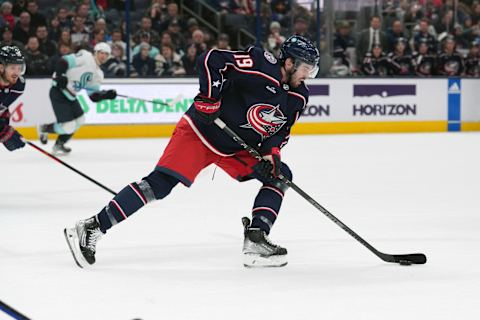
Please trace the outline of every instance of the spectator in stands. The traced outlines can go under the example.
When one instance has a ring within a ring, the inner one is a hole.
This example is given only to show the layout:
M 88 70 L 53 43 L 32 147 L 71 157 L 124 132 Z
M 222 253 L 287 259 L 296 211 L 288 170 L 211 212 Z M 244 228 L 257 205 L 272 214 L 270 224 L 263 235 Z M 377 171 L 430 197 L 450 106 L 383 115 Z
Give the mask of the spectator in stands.
M 73 46 L 72 42 L 71 35 L 70 31 L 68 29 L 64 29 L 61 33 L 59 38 L 58 41 L 58 46 L 61 44 L 63 44 L 72 48 Z
M 92 38 L 89 44 L 92 48 L 98 43 L 107 41 L 105 39 L 105 30 L 99 29 L 95 29 L 92 34 Z
M 158 32 L 152 29 L 152 22 L 150 17 L 142 17 L 139 30 L 135 33 L 133 39 L 136 44 L 138 44 L 142 41 L 141 36 L 148 32 L 149 35 L 149 43 L 154 46 L 158 45 L 160 40 Z
M 14 16 L 19 17 L 21 13 L 22 12 L 26 11 L 26 7 L 27 3 L 26 0 L 16 0 L 13 6 L 12 12 Z
M 71 39 L 73 47 L 84 44 L 88 44 L 90 35 L 88 30 L 85 24 L 85 18 L 81 16 L 77 15 L 74 18 L 73 22 L 74 21 L 70 34 L 71 34 Z
M 436 65 L 435 67 L 436 59 L 435 52 L 431 52 L 429 45 L 429 40 L 426 38 L 420 38 L 418 42 L 418 51 L 414 52 L 412 57 L 416 75 L 422 77 L 429 77 L 433 75 L 435 71 Z
M 47 28 L 49 32 L 49 39 L 53 41 L 58 41 L 59 37 L 60 37 L 61 31 L 60 25 L 58 20 L 56 17 L 52 17 L 49 22 L 49 26 Z
M 104 73 L 105 77 L 121 77 L 126 76 L 127 67 L 126 63 L 124 51 L 122 43 L 113 42 L 112 46 L 112 55 L 101 67 Z
M 480 21 L 480 2 L 474 2 L 472 6 L 472 12 L 471 16 L 472 20 L 472 24 L 475 25 L 479 23 Z
M 404 31 L 403 23 L 399 20 L 394 20 L 392 24 L 391 28 L 388 29 L 386 33 L 387 39 L 387 48 L 388 52 L 390 52 L 394 51 L 394 48 L 398 38 L 403 38 L 408 40 Z M 407 47 L 406 51 L 410 53 L 410 50 L 407 45 Z
M 459 24 L 455 24 L 453 32 L 453 35 L 457 46 L 457 50 L 463 51 L 467 51 L 469 49 L 471 41 L 468 41 L 468 40 L 464 33 L 463 27 Z
M 84 23 L 87 28 L 88 31 L 92 30 L 94 25 L 95 18 L 90 10 L 90 5 L 88 1 L 86 2 L 88 3 L 82 3 L 77 7 L 75 15 L 84 19 Z
M 225 50 L 232 50 L 229 44 L 229 37 L 228 35 L 224 33 L 220 33 L 218 36 L 216 44 L 212 48 L 216 49 Z
M 156 68 L 155 73 L 159 76 L 178 76 L 185 75 L 186 71 L 183 67 L 180 55 L 175 52 L 173 47 L 168 45 L 164 45 L 161 49 L 161 54 L 157 55 L 155 59 L 156 64 Z
M 147 43 L 140 43 L 140 49 L 139 53 L 135 54 L 133 58 L 132 64 L 135 72 L 132 72 L 132 77 L 155 76 L 155 60 L 149 56 L 150 49 L 150 45 Z
M 13 39 L 13 33 L 9 26 L 5 25 L 1 30 L 2 36 L 2 40 L 0 43 L 0 47 L 7 46 L 16 46 L 24 53 L 25 48 L 23 44 L 23 43 Z
M 271 10 L 271 20 L 281 22 L 285 19 L 287 15 L 291 10 L 292 1 L 288 0 L 272 0 L 270 4 Z
M 435 29 L 438 35 L 444 32 L 449 33 L 453 31 L 454 25 L 454 14 L 453 10 L 448 10 L 443 16 L 435 25 Z
M 34 36 L 31 36 L 28 40 L 26 47 L 26 52 L 25 56 L 26 64 L 26 75 L 43 76 L 49 76 L 51 72 L 49 68 L 49 61 L 48 57 L 44 54 L 40 52 L 38 39 Z
M 312 37 L 308 32 L 309 26 L 309 22 L 307 18 L 303 16 L 297 16 L 294 20 L 293 29 L 292 33 L 294 34 L 292 35 L 298 35 L 303 36 L 309 39 L 312 39 Z
M 361 70 L 363 74 L 370 76 L 387 76 L 389 69 L 389 63 L 388 59 L 384 53 L 383 53 L 381 45 L 375 44 L 370 52 L 366 54 L 361 66 Z
M 104 31 L 104 42 L 110 41 L 111 40 L 111 36 L 109 35 L 109 31 L 107 27 L 107 24 L 104 18 L 100 18 L 96 20 L 94 30 L 100 30 Z
M 18 41 L 26 45 L 30 36 L 32 35 L 33 31 L 30 26 L 30 14 L 25 11 L 20 14 L 19 20 L 16 25 L 13 31 L 13 38 Z
M 198 56 L 197 52 L 197 48 L 195 44 L 190 44 L 186 49 L 186 54 L 181 58 L 183 67 L 184 67 L 187 76 L 197 76 L 196 63 L 197 58 Z
M 419 45 L 421 38 L 424 42 L 426 39 L 429 49 L 430 53 L 436 53 L 437 49 L 437 43 L 434 35 L 431 34 L 430 29 L 430 24 L 428 18 L 424 18 L 420 20 L 419 25 L 419 29 L 414 35 L 413 41 L 414 43 L 414 50 L 418 51 L 419 49 Z
M 171 21 L 177 21 L 180 26 L 180 27 L 183 31 L 186 27 L 185 23 L 181 16 L 180 17 L 178 6 L 177 4 L 172 2 L 173 3 L 168 4 L 167 9 L 167 13 L 166 17 L 164 21 L 161 25 L 159 31 L 162 32 L 168 29 L 168 27 Z
M 179 49 L 176 50 L 183 55 L 184 53 L 183 48 L 185 47 L 186 43 L 186 42 L 182 34 L 180 25 L 178 21 L 177 20 L 173 20 L 169 23 L 168 28 L 167 30 L 172 38 L 173 46 Z
M 411 24 L 413 25 L 418 23 L 424 16 L 422 10 L 422 6 L 417 3 L 418 2 L 413 2 L 404 16 L 404 23 L 407 24 Z
M 444 42 L 442 52 L 439 54 L 437 62 L 438 72 L 439 75 L 452 76 L 459 76 L 463 74 L 464 68 L 463 60 L 460 54 L 456 50 L 456 44 L 453 36 L 448 36 Z
M 27 10 L 29 14 L 30 12 L 30 26 L 32 30 L 36 30 L 36 26 L 37 27 L 41 25 L 45 26 L 47 25 L 47 21 L 45 17 L 42 13 L 39 12 L 39 8 L 36 0 L 28 0 L 27 3 Z
M 5 1 L 0 5 L 1 16 L 5 22 L 9 26 L 11 30 L 13 30 L 15 26 L 15 18 L 13 14 L 12 13 L 13 6 L 11 2 Z
M 277 58 L 280 52 L 280 48 L 283 43 L 286 39 L 281 33 L 281 26 L 279 22 L 277 21 L 272 21 L 270 25 L 270 32 L 267 39 L 267 50 L 277 56 Z
M 42 25 L 41 25 L 36 28 L 36 34 L 35 34 L 39 42 L 39 51 L 48 56 L 49 57 L 53 56 L 57 51 L 57 47 L 56 43 L 49 39 L 48 34 L 48 30 L 46 26 Z
M 333 45 L 334 48 L 342 48 L 343 51 L 347 51 L 348 48 L 354 48 L 355 46 L 355 40 L 353 36 L 351 34 L 351 29 L 350 24 L 346 21 L 344 20 L 339 22 L 337 27 L 337 31 L 334 36 Z
M 66 28 L 71 29 L 73 25 L 72 19 L 68 16 L 69 12 L 66 6 L 60 6 L 57 11 L 56 17 L 58 21 L 59 27 L 62 29 Z
M 57 52 L 52 56 L 50 57 L 49 62 L 49 69 L 53 71 L 54 71 L 58 61 L 62 56 L 72 53 L 72 47 L 66 44 L 62 43 L 58 45 L 58 52 Z
M 140 44 L 134 47 L 132 53 L 134 55 L 138 54 L 144 46 L 141 45 L 144 44 L 148 44 L 149 50 L 149 55 L 153 60 L 159 53 L 159 49 L 155 46 L 152 45 L 150 41 L 150 34 L 147 32 L 145 32 L 140 35 Z
M 126 51 L 127 47 L 125 42 L 122 39 L 122 33 L 120 29 L 114 29 L 112 32 L 111 36 L 111 40 L 106 42 L 112 47 L 112 51 L 113 49 L 113 44 L 119 45 L 122 46 L 122 51 L 124 55 L 123 54 L 122 60 L 126 60 Z
M 387 39 L 385 33 L 380 29 L 381 25 L 381 21 L 379 16 L 375 15 L 370 18 L 370 27 L 361 31 L 358 38 L 357 47 L 357 59 L 360 63 L 365 56 L 367 52 L 370 52 L 374 44 L 378 44 L 382 47 L 382 51 L 385 52 L 387 49 Z
M 189 39 L 193 33 L 194 31 L 199 29 L 199 25 L 197 20 L 194 18 L 190 18 L 187 22 L 187 26 L 186 30 L 184 30 L 183 34 L 183 38 L 185 39 Z
M 161 28 L 162 21 L 166 20 L 167 12 L 167 7 L 165 3 L 165 0 L 152 0 L 151 6 L 150 7 L 148 11 L 149 12 L 149 16 L 152 22 L 152 28 L 155 30 L 159 31 Z
M 207 50 L 207 46 L 205 42 L 205 38 L 204 33 L 202 30 L 198 29 L 192 34 L 192 41 L 195 46 L 196 46 L 197 52 L 197 56 L 198 56 L 202 53 Z
M 465 19 L 464 23 L 464 27 L 463 36 L 468 42 L 470 45 L 474 40 L 475 42 L 476 37 L 480 35 L 478 25 L 476 26 L 473 25 L 473 21 L 471 17 L 470 16 Z

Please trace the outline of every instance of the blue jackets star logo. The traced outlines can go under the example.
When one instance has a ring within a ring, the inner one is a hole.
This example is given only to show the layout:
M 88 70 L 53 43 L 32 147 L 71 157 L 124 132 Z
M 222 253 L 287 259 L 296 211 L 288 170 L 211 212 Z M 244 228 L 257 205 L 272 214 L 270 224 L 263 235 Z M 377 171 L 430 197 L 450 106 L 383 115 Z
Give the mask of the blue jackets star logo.
M 246 118 L 248 123 L 240 126 L 244 128 L 252 129 L 256 132 L 262 136 L 262 140 L 271 136 L 278 132 L 283 126 L 287 122 L 287 118 L 280 109 L 279 105 L 275 106 L 261 103 L 251 106 L 247 112 Z

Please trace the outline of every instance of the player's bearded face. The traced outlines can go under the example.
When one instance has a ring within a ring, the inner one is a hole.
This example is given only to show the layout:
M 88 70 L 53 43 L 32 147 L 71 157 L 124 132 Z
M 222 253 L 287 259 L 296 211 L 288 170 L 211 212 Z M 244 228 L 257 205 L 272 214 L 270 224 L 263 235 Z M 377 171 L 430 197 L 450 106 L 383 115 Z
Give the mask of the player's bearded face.
M 318 71 L 318 67 L 308 64 L 304 62 L 299 62 L 297 61 L 289 72 L 290 76 L 289 86 L 290 84 L 290 86 L 295 88 L 301 85 L 301 83 L 307 79 L 308 78 L 314 78 L 316 75 Z
M 24 73 L 25 69 L 25 65 L 15 64 L 10 64 L 5 67 L 4 75 L 4 79 L 10 83 L 15 84 L 19 77 Z

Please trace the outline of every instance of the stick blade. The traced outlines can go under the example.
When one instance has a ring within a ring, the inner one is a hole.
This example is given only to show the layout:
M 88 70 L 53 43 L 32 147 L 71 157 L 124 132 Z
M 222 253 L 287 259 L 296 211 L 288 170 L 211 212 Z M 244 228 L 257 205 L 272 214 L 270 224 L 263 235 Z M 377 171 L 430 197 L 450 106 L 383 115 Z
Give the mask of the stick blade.
M 405 263 L 405 262 L 413 264 L 424 264 L 428 261 L 425 255 L 421 253 L 416 253 L 414 254 L 396 255 L 392 256 L 394 257 L 394 261 L 392 262 L 399 263 Z

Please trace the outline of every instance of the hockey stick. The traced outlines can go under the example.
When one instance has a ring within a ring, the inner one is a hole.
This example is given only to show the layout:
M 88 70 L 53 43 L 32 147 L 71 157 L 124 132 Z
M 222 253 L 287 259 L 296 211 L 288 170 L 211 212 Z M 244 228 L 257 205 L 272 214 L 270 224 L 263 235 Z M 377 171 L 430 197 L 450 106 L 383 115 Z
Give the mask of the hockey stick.
M 162 105 L 164 106 L 171 107 L 181 100 L 182 99 L 182 95 L 180 94 L 173 98 L 172 101 L 166 103 L 158 101 L 151 100 L 140 98 L 133 97 L 117 93 L 117 96 L 120 97 L 124 98 L 129 99 L 141 100 L 149 103 Z
M 8 305 L 1 301 L 0 302 L 0 311 L 2 311 L 14 319 L 19 320 L 31 320 L 19 312 Z
M 43 149 L 39 147 L 35 144 L 31 142 L 27 141 L 24 142 L 26 143 L 35 149 L 39 151 L 50 158 L 65 166 L 73 171 L 78 174 L 100 187 L 114 195 L 118 194 L 107 187 L 78 170 L 74 168 L 68 164 Z
M 336 217 L 295 184 L 281 174 L 278 178 L 287 185 L 294 190 L 301 196 L 315 207 L 341 228 L 381 259 L 386 262 L 398 263 L 402 265 L 419 264 L 425 264 L 427 259 L 425 255 L 421 253 L 407 254 L 395 255 L 383 253 L 379 251 L 342 222 Z M 257 150 L 250 146 L 239 136 L 232 130 L 219 118 L 213 120 L 217 126 L 221 129 L 237 143 L 250 153 L 250 155 L 260 161 L 264 160 Z

